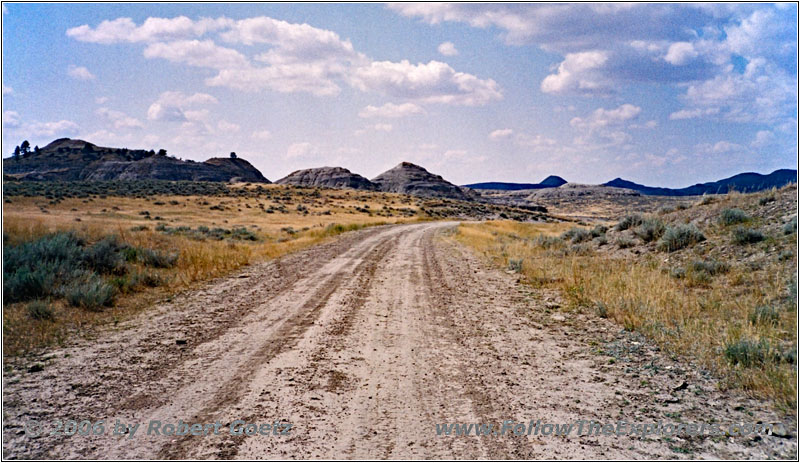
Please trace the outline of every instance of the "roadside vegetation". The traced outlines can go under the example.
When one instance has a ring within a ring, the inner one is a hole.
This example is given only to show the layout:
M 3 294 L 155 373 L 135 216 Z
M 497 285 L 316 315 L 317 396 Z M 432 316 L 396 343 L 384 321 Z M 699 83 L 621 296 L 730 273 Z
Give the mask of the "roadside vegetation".
M 251 263 L 272 259 L 322 242 L 340 234 L 373 225 L 462 217 L 528 219 L 545 215 L 510 207 L 441 199 L 426 199 L 398 194 L 257 184 L 229 184 L 218 182 L 181 182 L 141 180 L 133 181 L 65 182 L 3 182 L 4 310 L 4 351 L 6 356 L 20 355 L 44 346 L 60 344 L 98 324 L 117 322 L 154 303 L 213 278 L 224 276 Z
M 740 388 L 757 397 L 767 398 L 788 411 L 796 406 L 797 358 L 797 282 L 794 274 L 797 267 L 796 185 L 748 195 L 731 193 L 660 210 L 657 215 L 627 214 L 614 223 L 597 225 L 531 224 L 500 221 L 461 225 L 455 238 L 489 258 L 498 266 L 519 273 L 526 284 L 560 290 L 566 303 L 564 311 L 587 311 L 612 320 L 628 330 L 641 332 L 673 356 L 684 358 L 720 376 L 722 386 Z

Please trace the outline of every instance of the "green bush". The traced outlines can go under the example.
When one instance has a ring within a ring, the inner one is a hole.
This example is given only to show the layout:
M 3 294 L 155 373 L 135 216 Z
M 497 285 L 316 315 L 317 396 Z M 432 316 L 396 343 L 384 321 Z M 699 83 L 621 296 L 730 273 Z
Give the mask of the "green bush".
M 658 248 L 663 251 L 672 252 L 703 241 L 706 239 L 702 232 L 693 224 L 680 224 L 673 226 L 668 226 L 658 243 Z
M 44 301 L 33 301 L 26 306 L 26 310 L 30 318 L 37 320 L 52 320 L 54 317 L 54 312 L 50 304 Z
M 592 236 L 596 238 L 602 236 L 604 236 L 608 230 L 608 227 L 607 227 L 603 225 L 596 225 L 591 231 Z
M 757 243 L 765 239 L 764 234 L 757 230 L 744 227 L 737 227 L 733 232 L 733 244 L 741 245 Z
M 115 288 L 97 276 L 91 276 L 84 281 L 73 283 L 68 289 L 66 293 L 66 298 L 68 303 L 73 306 L 80 307 L 91 310 L 100 310 L 105 306 L 112 306 L 116 293 Z
M 783 230 L 784 234 L 789 234 L 796 233 L 797 231 L 797 216 L 794 216 L 789 222 L 785 224 Z
M 573 227 L 561 234 L 562 239 L 571 241 L 573 243 L 578 243 L 586 241 L 591 240 L 592 234 L 590 231 L 583 228 Z
M 508 262 L 508 269 L 517 273 L 518 273 L 522 272 L 523 266 L 523 259 L 509 259 Z
M 124 272 L 124 262 L 123 255 L 119 252 L 128 247 L 121 243 L 116 235 L 111 235 L 102 239 L 93 245 L 85 249 L 84 254 L 84 258 L 88 265 L 97 272 L 107 274 Z
M 768 340 L 762 339 L 758 341 L 744 339 L 727 345 L 723 355 L 734 365 L 740 365 L 744 367 L 756 367 L 761 366 L 769 361 L 780 361 L 782 357 L 779 352 L 777 352 L 773 349 Z
M 623 231 L 637 226 L 643 222 L 644 218 L 639 214 L 631 214 L 626 216 L 619 222 L 617 224 L 615 228 L 619 231 Z
M 713 276 L 718 274 L 725 273 L 729 271 L 730 267 L 727 263 L 714 260 L 704 260 L 700 261 L 693 261 L 690 267 L 694 272 L 701 272 L 706 273 Z
M 636 245 L 636 243 L 633 239 L 626 237 L 622 236 L 624 237 L 618 237 L 616 240 L 615 244 L 616 244 L 618 248 L 623 249 L 630 248 Z
M 732 208 L 728 209 L 723 209 L 721 212 L 718 220 L 720 224 L 725 225 L 730 225 L 734 224 L 748 222 L 751 218 L 743 210 L 736 208 Z
M 562 238 L 553 236 L 542 235 L 538 235 L 532 240 L 532 244 L 537 247 L 545 249 L 558 248 L 564 246 L 564 242 Z
M 176 264 L 179 256 L 178 253 L 164 253 L 157 250 L 147 249 L 139 249 L 139 260 L 146 266 L 158 268 L 171 268 Z
M 651 217 L 643 220 L 634 230 L 634 234 L 644 241 L 646 243 L 654 241 L 660 238 L 664 234 L 665 226 L 661 220 L 657 218 Z

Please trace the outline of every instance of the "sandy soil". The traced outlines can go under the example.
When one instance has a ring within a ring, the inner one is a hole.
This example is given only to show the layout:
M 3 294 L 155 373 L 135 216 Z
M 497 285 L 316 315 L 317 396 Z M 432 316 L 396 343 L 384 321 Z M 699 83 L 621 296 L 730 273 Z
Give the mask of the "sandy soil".
M 45 355 L 41 372 L 14 369 L 3 374 L 3 454 L 5 458 L 236 458 L 240 459 L 561 458 L 797 458 L 796 421 L 783 436 L 694 438 L 583 436 L 437 436 L 435 425 L 443 423 L 501 423 L 505 420 L 567 423 L 579 420 L 645 422 L 769 422 L 786 420 L 764 405 L 735 394 L 720 392 L 703 372 L 665 357 L 648 343 L 600 318 L 560 311 L 558 295 L 520 286 L 515 275 L 488 268 L 481 260 L 446 237 L 451 223 L 440 222 L 375 228 L 347 234 L 339 240 L 260 265 L 164 303 L 134 319 Z M 293 425 L 288 435 L 231 436 L 224 427 L 222 434 L 199 436 L 146 436 L 149 421 L 228 424 L 238 419 L 260 424 L 282 420 Z M 105 420 L 105 434 L 98 436 L 27 436 L 22 425 L 32 419 L 46 424 L 55 419 Z M 113 436 L 114 421 L 143 424 L 133 436 Z

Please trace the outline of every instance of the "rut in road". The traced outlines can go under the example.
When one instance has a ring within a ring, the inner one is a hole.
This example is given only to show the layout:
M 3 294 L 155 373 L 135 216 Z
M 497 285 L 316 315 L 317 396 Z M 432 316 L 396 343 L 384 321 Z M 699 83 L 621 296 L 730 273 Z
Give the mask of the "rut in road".
M 764 420 L 779 419 L 760 404 L 716 390 L 712 381 L 675 362 L 606 321 L 578 313 L 557 314 L 558 295 L 517 285 L 516 276 L 495 270 L 445 236 L 455 224 L 439 222 L 376 228 L 348 234 L 337 241 L 247 269 L 242 274 L 212 282 L 206 289 L 181 296 L 117 328 L 53 353 L 43 373 L 5 376 L 3 450 L 7 458 L 531 458 L 750 458 L 796 455 L 796 440 L 773 437 L 727 441 L 598 437 L 436 436 L 436 424 L 542 420 L 557 423 L 591 420 L 608 422 L 664 420 L 664 413 L 680 410 L 685 421 L 753 420 L 742 409 Z M 149 421 L 228 424 L 238 419 L 253 423 L 291 422 L 290 436 L 147 436 L 144 429 Z M 133 438 L 109 436 L 25 437 L 20 424 L 29 419 L 73 418 L 144 424 Z M 641 346 L 612 366 L 596 347 L 600 343 Z M 643 365 L 658 365 L 643 383 Z M 686 381 L 693 388 L 675 392 L 673 385 Z

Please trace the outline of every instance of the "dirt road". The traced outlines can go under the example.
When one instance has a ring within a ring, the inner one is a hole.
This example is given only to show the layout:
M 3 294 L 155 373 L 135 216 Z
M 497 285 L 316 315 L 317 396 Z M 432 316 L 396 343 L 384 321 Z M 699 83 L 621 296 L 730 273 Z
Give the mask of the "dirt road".
M 552 458 L 771 458 L 797 455 L 796 430 L 787 436 L 691 438 L 586 436 L 445 436 L 436 434 L 436 424 L 526 422 L 570 423 L 579 420 L 645 422 L 750 422 L 783 420 L 756 402 L 716 390 L 715 382 L 693 369 L 668 359 L 647 343 L 594 316 L 559 311 L 559 296 L 519 285 L 515 275 L 488 268 L 481 260 L 446 236 L 454 224 L 438 222 L 369 229 L 345 235 L 337 241 L 259 265 L 158 306 L 93 338 L 45 355 L 42 372 L 15 371 L 3 373 L 3 453 L 6 458 Z M 26 436 L 22 424 L 31 419 L 46 424 L 54 420 L 105 420 L 103 435 L 50 436 L 47 425 L 39 437 Z M 222 423 L 222 433 L 197 436 L 146 435 L 146 427 L 153 421 L 172 423 Z M 260 424 L 281 421 L 293 424 L 288 435 L 230 435 L 228 426 L 236 420 Z M 135 434 L 112 436 L 115 421 L 142 424 Z

